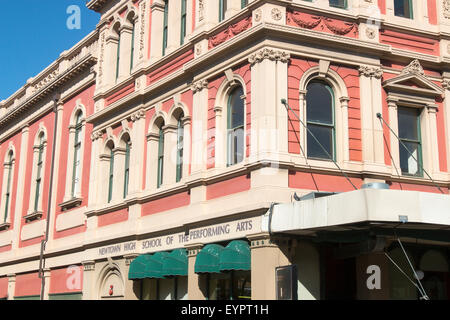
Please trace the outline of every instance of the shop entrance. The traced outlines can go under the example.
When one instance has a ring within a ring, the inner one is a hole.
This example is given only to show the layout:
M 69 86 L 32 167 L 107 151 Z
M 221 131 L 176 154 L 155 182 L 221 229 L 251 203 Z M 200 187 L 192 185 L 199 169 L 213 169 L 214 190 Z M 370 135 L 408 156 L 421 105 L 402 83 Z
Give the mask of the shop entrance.
M 356 259 L 354 258 L 339 259 L 335 257 L 334 248 L 330 246 L 322 247 L 322 256 L 325 263 L 322 272 L 322 290 L 324 297 L 321 299 L 330 300 L 352 300 L 356 299 L 357 295 L 356 270 Z
M 208 292 L 209 295 L 208 300 L 251 300 L 251 271 L 232 271 L 230 272 L 215 274 L 207 274 Z

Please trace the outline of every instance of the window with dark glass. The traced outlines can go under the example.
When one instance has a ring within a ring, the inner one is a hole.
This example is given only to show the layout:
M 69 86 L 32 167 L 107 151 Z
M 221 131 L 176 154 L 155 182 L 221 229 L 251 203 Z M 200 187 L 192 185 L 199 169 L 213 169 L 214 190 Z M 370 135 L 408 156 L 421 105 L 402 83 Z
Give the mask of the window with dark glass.
M 131 147 L 131 143 L 128 139 L 128 141 L 126 141 L 125 163 L 124 176 L 124 190 L 123 197 L 125 198 L 128 194 L 129 179 L 130 165 L 130 155 Z
M 131 48 L 130 66 L 130 73 L 133 68 L 134 64 L 134 55 L 135 43 L 134 45 L 135 39 L 135 25 L 136 25 L 133 21 L 132 31 Z
M 248 0 L 241 0 L 241 9 L 242 9 L 248 5 Z
M 5 205 L 4 220 L 2 221 L 6 222 L 9 214 L 9 207 L 11 192 L 11 182 L 13 166 L 13 154 L 11 151 L 8 156 L 8 161 L 5 165 L 5 170 L 7 170 L 7 183 L 5 195 Z
M 227 128 L 228 136 L 228 165 L 233 165 L 242 162 L 244 158 L 244 129 L 245 109 L 243 97 L 244 94 L 243 89 L 240 85 L 232 91 L 229 97 L 228 102 Z
M 110 157 L 109 162 L 109 172 L 108 191 L 108 202 L 109 204 L 112 200 L 113 191 L 114 173 L 114 154 L 113 147 L 111 147 Z
M 186 2 L 188 0 L 181 0 L 181 27 L 180 38 L 180 42 L 181 46 L 184 42 L 184 38 L 186 37 L 186 18 L 187 20 L 186 7 L 187 7 Z
M 225 18 L 225 14 L 227 10 L 227 0 L 219 0 L 219 22 L 223 21 Z
M 308 133 L 307 136 L 307 154 L 308 158 L 335 160 L 335 128 L 334 105 L 334 98 L 332 89 L 327 83 L 313 81 L 307 87 L 307 92 L 306 96 L 307 108 L 306 112 Z
M 329 5 L 332 7 L 340 8 L 345 9 L 347 8 L 347 0 L 329 0 Z
M 412 0 L 394 0 L 394 10 L 395 16 L 403 17 L 406 18 L 413 19 L 413 7 Z
M 184 116 L 182 113 L 179 117 L 177 127 L 177 155 L 176 176 L 176 182 L 178 182 L 181 180 L 183 173 L 183 159 L 184 145 L 183 147 L 184 141 L 184 128 L 183 124 L 182 119 Z
M 117 80 L 119 76 L 120 64 L 120 53 L 121 39 L 121 35 L 119 30 L 118 32 L 118 42 L 117 46 L 116 63 L 116 80 Z
M 422 146 L 421 139 L 420 116 L 420 109 L 412 108 L 398 107 L 398 126 L 400 142 L 399 141 L 400 155 L 400 166 L 403 174 L 406 175 L 423 176 L 422 167 Z
M 39 207 L 40 191 L 42 180 L 43 157 L 43 156 L 45 144 L 44 146 L 44 134 L 41 134 L 39 139 L 38 154 L 38 155 L 36 177 L 35 183 L 36 182 L 34 210 L 34 212 L 37 212 Z
M 160 127 L 159 132 L 158 153 L 158 161 L 157 182 L 157 188 L 158 188 L 163 184 L 163 180 L 164 160 L 164 135 L 163 128 L 164 124 L 163 123 Z
M 82 112 L 78 112 L 76 119 L 75 130 L 74 153 L 73 165 L 72 182 L 72 197 L 75 197 L 79 193 L 80 185 L 80 173 L 81 161 L 80 156 L 81 158 L 82 130 Z
M 169 1 L 167 0 L 165 2 L 164 10 L 163 29 L 163 46 L 162 50 L 163 50 L 162 54 L 165 55 L 165 52 L 167 48 L 168 38 L 168 19 Z

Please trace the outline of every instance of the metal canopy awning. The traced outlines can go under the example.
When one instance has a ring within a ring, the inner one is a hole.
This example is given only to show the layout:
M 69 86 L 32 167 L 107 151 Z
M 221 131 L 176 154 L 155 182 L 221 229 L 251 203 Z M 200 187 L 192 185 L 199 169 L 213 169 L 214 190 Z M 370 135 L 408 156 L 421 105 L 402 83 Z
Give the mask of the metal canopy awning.
M 353 191 L 290 203 L 274 205 L 262 218 L 262 232 L 280 233 L 310 237 L 314 237 L 323 241 L 340 242 L 346 242 L 361 241 L 367 238 L 369 230 L 371 235 L 408 237 L 436 241 L 450 242 L 450 196 L 446 195 L 414 191 L 367 189 Z

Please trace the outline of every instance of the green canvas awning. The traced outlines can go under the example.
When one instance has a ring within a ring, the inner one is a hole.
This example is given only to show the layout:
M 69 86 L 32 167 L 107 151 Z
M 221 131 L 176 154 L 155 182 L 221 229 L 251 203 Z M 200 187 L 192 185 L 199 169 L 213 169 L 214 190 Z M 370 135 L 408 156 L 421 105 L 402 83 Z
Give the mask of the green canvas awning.
M 223 246 L 215 244 L 209 244 L 204 247 L 198 254 L 196 258 L 195 269 L 195 273 L 220 273 L 220 265 L 219 267 L 220 259 L 220 255 L 224 248 Z
M 151 255 L 146 267 L 145 271 L 146 273 L 146 278 L 149 278 L 164 279 L 163 272 L 163 268 L 164 260 L 167 258 L 168 254 L 167 252 L 158 252 L 152 255 Z
M 163 276 L 188 276 L 188 264 L 187 249 L 176 249 L 171 252 L 164 260 L 163 265 Z
M 146 278 L 146 271 L 145 271 L 147 264 L 150 259 L 151 256 L 149 254 L 145 254 L 139 256 L 134 259 L 130 265 L 129 270 L 129 274 L 128 276 L 129 280 L 135 280 L 142 279 Z
M 149 278 L 163 278 L 163 264 L 168 255 L 168 252 L 158 252 L 152 255 L 146 254 L 138 256 L 130 265 L 129 274 L 129 280 L 135 280 Z
M 220 257 L 220 271 L 239 270 L 244 270 L 246 271 L 251 270 L 251 253 L 249 245 L 246 241 L 240 240 L 236 240 L 229 243 L 225 249 L 221 252 Z

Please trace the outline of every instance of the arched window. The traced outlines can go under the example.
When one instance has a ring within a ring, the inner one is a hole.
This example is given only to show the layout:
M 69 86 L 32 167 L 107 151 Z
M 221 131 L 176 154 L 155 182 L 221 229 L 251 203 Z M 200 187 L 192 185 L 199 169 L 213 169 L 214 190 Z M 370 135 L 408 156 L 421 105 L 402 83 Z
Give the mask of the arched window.
M 177 155 L 176 176 L 176 182 L 180 181 L 183 175 L 183 167 L 184 139 L 184 127 L 182 119 L 183 119 L 184 115 L 182 112 L 179 116 L 177 124 Z
M 313 81 L 308 84 L 306 98 L 307 107 L 306 114 L 308 131 L 307 138 L 307 154 L 308 158 L 324 159 L 329 160 L 335 160 L 336 156 L 335 151 L 335 126 L 334 103 L 334 96 L 332 88 L 326 83 L 319 81 Z
M 163 183 L 164 160 L 164 130 L 163 132 L 164 123 L 162 123 L 159 128 L 158 152 L 158 159 L 157 184 L 157 188 L 159 188 Z
M 4 214 L 4 218 L 3 222 L 6 223 L 9 215 L 9 210 L 11 195 L 11 182 L 13 170 L 13 151 L 10 151 L 8 155 L 7 162 L 6 162 L 4 167 L 6 176 L 6 182 L 5 199 L 4 203 L 5 209 Z
M 124 179 L 124 190 L 123 197 L 125 198 L 128 194 L 129 179 L 130 167 L 130 158 L 131 146 L 131 142 L 129 138 L 127 136 L 125 147 L 125 160 Z
M 34 212 L 38 212 L 41 193 L 42 175 L 43 163 L 44 159 L 43 159 L 45 144 L 45 140 L 44 133 L 41 133 L 39 137 L 38 156 L 36 166 L 35 192 L 34 207 Z
M 109 204 L 112 200 L 113 193 L 114 173 L 114 145 L 110 145 L 110 152 L 109 165 L 108 184 L 108 202 Z
M 227 125 L 228 153 L 228 166 L 236 164 L 242 162 L 244 158 L 244 133 L 245 109 L 243 97 L 244 93 L 243 88 L 240 86 L 232 90 L 230 94 L 228 100 Z
M 80 193 L 81 163 L 81 157 L 82 135 L 82 119 L 83 115 L 81 111 L 78 111 L 76 118 L 75 126 L 74 149 L 73 165 L 72 182 L 72 198 L 76 197 Z

